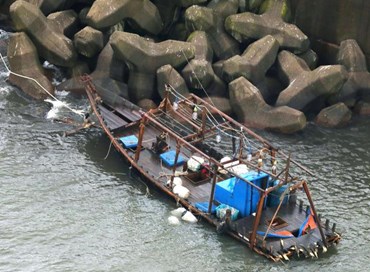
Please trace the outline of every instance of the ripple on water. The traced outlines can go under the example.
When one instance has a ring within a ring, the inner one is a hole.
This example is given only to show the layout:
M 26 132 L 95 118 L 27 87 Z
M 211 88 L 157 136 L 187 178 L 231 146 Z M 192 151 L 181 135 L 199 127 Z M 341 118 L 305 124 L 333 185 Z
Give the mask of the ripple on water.
M 145 196 L 146 188 L 138 179 L 129 177 L 127 167 L 113 149 L 105 160 L 110 142 L 96 130 L 66 138 L 60 136 L 67 127 L 43 119 L 49 108 L 39 103 L 28 103 L 6 96 L 0 103 L 0 175 L 0 214 L 1 236 L 0 270 L 7 271 L 204 271 L 351 271 L 365 271 L 369 266 L 369 249 L 370 237 L 368 224 L 370 205 L 370 167 L 369 120 L 360 120 L 356 130 L 328 130 L 309 125 L 305 132 L 292 136 L 277 135 L 263 132 L 268 139 L 292 151 L 294 158 L 316 173 L 316 178 L 306 176 L 319 213 L 337 223 L 337 229 L 343 231 L 344 239 L 337 249 L 317 260 L 293 261 L 285 265 L 276 265 L 258 256 L 230 238 L 218 235 L 205 224 L 187 224 L 183 222 L 178 226 L 169 226 L 166 220 L 176 205 L 151 188 L 152 196 Z

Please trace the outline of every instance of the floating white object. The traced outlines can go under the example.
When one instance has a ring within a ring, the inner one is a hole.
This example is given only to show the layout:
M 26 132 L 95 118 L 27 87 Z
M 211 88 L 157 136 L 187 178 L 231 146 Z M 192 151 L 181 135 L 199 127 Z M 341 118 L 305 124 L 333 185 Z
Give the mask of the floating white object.
M 178 225 L 180 224 L 180 220 L 178 219 L 179 218 L 173 215 L 172 215 L 168 217 L 168 223 L 171 225 Z
M 181 185 L 175 185 L 173 189 L 173 193 L 178 195 L 180 198 L 187 199 L 190 195 L 190 190 L 185 187 Z
M 171 215 L 175 216 L 179 218 L 183 215 L 181 214 L 185 214 L 183 213 L 187 211 L 186 210 L 184 207 L 181 207 L 176 209 L 172 211 L 171 210 Z
M 199 171 L 199 170 L 201 166 L 205 161 L 205 159 L 201 157 L 194 155 L 193 156 L 192 155 L 188 161 L 187 160 L 187 165 L 188 169 L 195 172 Z
M 173 182 L 173 186 L 180 185 L 182 185 L 182 179 L 179 177 L 174 177 Z M 167 186 L 169 186 L 171 184 L 171 180 L 170 178 L 167 182 Z
M 180 218 L 183 220 L 187 222 L 194 223 L 198 222 L 197 218 L 189 211 L 185 211 L 187 212 Z

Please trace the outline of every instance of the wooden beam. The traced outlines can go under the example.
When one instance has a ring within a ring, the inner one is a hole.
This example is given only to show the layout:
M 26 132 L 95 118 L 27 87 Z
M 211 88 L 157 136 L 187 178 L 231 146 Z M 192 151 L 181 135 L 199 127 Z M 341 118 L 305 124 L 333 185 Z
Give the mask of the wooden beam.
M 328 247 L 325 235 L 322 229 L 320 220 L 319 219 L 317 215 L 315 207 L 306 181 L 303 182 L 303 187 L 309 201 L 311 208 L 314 217 L 320 232 L 323 242 L 326 247 Z
M 262 214 L 262 209 L 264 204 L 265 196 L 266 198 L 266 193 L 264 192 L 260 192 L 260 199 L 258 204 L 254 222 L 253 223 L 253 227 L 252 232 L 250 238 L 250 248 L 253 249 L 256 243 L 256 238 L 258 226 L 259 225 Z
M 213 166 L 213 171 L 214 171 L 213 175 L 211 191 L 209 202 L 208 211 L 209 214 L 211 214 L 212 207 L 213 203 L 214 197 L 215 188 L 217 180 L 217 165 L 213 165 L 212 168 Z

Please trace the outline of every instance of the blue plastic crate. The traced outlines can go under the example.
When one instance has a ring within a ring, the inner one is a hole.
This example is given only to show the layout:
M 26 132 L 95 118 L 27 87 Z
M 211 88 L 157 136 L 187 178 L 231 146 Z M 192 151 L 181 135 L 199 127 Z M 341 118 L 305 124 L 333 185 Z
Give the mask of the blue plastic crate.
M 130 135 L 128 136 L 122 137 L 119 139 L 122 143 L 125 148 L 130 148 L 132 149 L 137 147 L 138 143 L 138 138 L 134 135 Z
M 164 153 L 160 154 L 160 157 L 164 164 L 169 167 L 173 167 L 175 164 L 176 151 L 172 150 Z M 181 165 L 185 163 L 185 159 L 179 154 L 176 165 L 177 166 Z
M 248 216 L 256 211 L 258 203 L 260 198 L 260 194 L 258 190 L 242 180 L 233 176 L 232 178 L 216 183 L 215 190 L 215 194 L 214 199 L 219 202 L 226 204 L 237 209 L 242 217 Z M 268 179 L 268 175 L 264 173 L 259 173 L 252 171 L 249 172 L 242 175 L 241 176 L 254 184 L 261 187 L 264 180 Z
M 238 218 L 239 212 L 240 211 L 235 208 L 225 204 L 220 204 L 216 209 L 216 214 L 218 218 L 223 219 L 226 214 L 226 210 L 229 209 L 231 210 L 231 220 L 234 221 Z
M 208 213 L 209 202 L 197 202 L 196 204 L 195 202 L 195 207 L 201 211 L 207 213 Z M 212 203 L 211 212 L 212 214 L 216 212 L 216 206 L 213 204 Z

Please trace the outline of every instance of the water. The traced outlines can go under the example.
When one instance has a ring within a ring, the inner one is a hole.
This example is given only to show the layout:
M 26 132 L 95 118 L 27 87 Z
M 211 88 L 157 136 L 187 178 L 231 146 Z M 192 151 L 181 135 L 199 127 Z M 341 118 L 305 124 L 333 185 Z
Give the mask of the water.
M 343 239 L 339 246 L 318 259 L 294 260 L 285 264 L 275 264 L 259 256 L 229 237 L 217 235 L 213 229 L 204 223 L 169 226 L 166 220 L 176 205 L 153 189 L 146 196 L 146 186 L 135 177 L 130 178 L 128 168 L 117 153 L 113 151 L 106 157 L 110 143 L 99 130 L 94 129 L 66 138 L 61 136 L 68 126 L 52 122 L 46 118 L 51 104 L 29 100 L 3 81 L 6 75 L 1 69 L 0 97 L 0 271 L 287 271 L 370 271 L 370 236 L 368 223 L 370 212 L 370 144 L 368 140 L 370 133 L 370 118 L 356 118 L 347 129 L 324 129 L 311 124 L 304 132 L 291 136 L 277 135 L 264 132 L 264 136 L 293 152 L 294 158 L 310 168 L 320 178 L 314 179 L 307 177 L 318 211 L 338 223 L 337 228 L 343 232 Z M 80 108 L 86 106 L 87 101 L 67 96 L 61 98 Z

